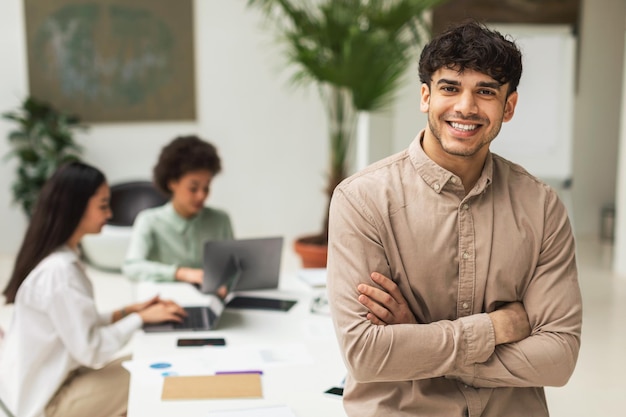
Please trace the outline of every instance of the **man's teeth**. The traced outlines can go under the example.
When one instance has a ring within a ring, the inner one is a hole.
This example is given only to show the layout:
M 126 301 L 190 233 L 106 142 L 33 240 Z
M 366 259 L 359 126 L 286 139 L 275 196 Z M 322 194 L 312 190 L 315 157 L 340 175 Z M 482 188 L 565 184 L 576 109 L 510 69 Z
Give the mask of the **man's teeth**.
M 451 126 L 456 129 L 458 130 L 469 131 L 473 130 L 477 128 L 477 125 L 473 124 L 471 125 L 458 123 L 454 122 L 450 122 Z

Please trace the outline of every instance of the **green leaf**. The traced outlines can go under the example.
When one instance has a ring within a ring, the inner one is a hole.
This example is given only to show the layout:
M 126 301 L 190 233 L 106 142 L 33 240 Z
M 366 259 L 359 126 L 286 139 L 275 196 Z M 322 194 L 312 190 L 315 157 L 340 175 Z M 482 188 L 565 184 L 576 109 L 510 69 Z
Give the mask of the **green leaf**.
M 46 180 L 61 164 L 70 160 L 79 160 L 83 148 L 74 141 L 74 134 L 77 129 L 86 129 L 86 126 L 81 125 L 78 117 L 64 113 L 48 103 L 39 100 L 33 97 L 27 97 L 18 109 L 2 113 L 3 118 L 13 122 L 17 125 L 15 129 L 9 132 L 8 139 L 12 149 L 4 156 L 4 160 L 17 159 L 16 178 L 12 185 L 12 189 L 14 201 L 20 205 L 26 214 L 30 214 L 39 192 Z
M 421 35 L 431 33 L 422 16 L 423 12 L 444 1 L 440 0 L 248 0 L 248 6 L 260 9 L 279 35 L 279 40 L 288 63 L 296 69 L 291 80 L 295 85 L 310 83 L 318 85 L 328 115 L 330 128 L 329 137 L 330 145 L 328 185 L 326 190 L 329 197 L 335 187 L 346 175 L 346 157 L 354 132 L 357 111 L 373 111 L 385 109 L 391 102 L 399 86 L 399 82 L 417 53 L 422 41 Z

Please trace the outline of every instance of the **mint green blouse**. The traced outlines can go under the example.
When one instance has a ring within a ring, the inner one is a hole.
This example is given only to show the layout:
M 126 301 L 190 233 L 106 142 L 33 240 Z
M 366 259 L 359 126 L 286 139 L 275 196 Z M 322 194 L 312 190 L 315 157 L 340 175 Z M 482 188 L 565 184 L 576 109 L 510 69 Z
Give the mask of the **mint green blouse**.
M 132 234 L 122 272 L 132 280 L 173 281 L 178 267 L 202 268 L 202 259 L 203 243 L 208 240 L 222 240 L 233 239 L 233 232 L 229 216 L 226 212 L 206 206 L 199 214 L 190 219 L 186 219 L 177 214 L 170 202 L 162 206 L 145 210 L 138 215 L 134 222 Z

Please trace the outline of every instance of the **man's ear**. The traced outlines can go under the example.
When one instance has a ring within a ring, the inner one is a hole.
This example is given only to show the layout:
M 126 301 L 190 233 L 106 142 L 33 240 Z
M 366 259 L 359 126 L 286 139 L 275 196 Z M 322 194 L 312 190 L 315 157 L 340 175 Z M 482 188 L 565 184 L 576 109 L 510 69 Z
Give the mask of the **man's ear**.
M 518 95 L 517 91 L 514 91 L 507 97 L 504 109 L 503 122 L 507 122 L 511 120 L 514 114 L 516 105 L 518 100 Z
M 429 109 L 430 99 L 430 89 L 428 85 L 429 84 L 423 83 L 422 82 L 421 89 L 420 111 L 424 113 L 427 113 Z

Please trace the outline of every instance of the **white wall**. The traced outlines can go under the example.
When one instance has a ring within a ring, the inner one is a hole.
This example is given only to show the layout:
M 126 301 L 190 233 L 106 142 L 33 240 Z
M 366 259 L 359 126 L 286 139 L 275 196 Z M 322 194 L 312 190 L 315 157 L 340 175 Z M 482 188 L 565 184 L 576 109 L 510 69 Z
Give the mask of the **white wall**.
M 626 47 L 625 45 L 622 93 L 621 122 L 621 130 L 619 147 L 617 185 L 615 237 L 615 243 L 613 256 L 614 262 L 614 270 L 622 276 L 626 277 L 626 183 Z M 626 40 L 626 30 L 624 34 Z
M 21 0 L 5 0 L 0 5 L 0 56 L 4 57 L 0 68 L 0 112 L 15 108 L 24 97 L 27 91 L 27 72 L 25 46 L 23 9 Z M 14 175 L 15 163 L 0 159 L 0 248 L 0 253 L 14 252 L 18 246 L 26 223 L 25 218 L 17 208 L 11 204 L 10 188 Z M 6 138 L 10 127 L 4 120 L 0 120 L 0 158 L 5 156 L 10 149 Z
M 399 91 L 393 107 L 392 130 L 393 134 L 392 139 L 392 148 L 393 152 L 398 152 L 407 147 L 421 130 L 424 129 L 427 123 L 427 116 L 420 111 L 419 104 L 421 99 L 420 94 L 421 85 L 418 72 L 418 56 L 415 56 L 415 62 L 405 76 L 405 84 Z
M 84 158 L 104 170 L 111 182 L 150 177 L 153 165 L 162 146 L 178 134 L 195 133 L 215 143 L 222 155 L 224 171 L 214 182 L 208 204 L 224 208 L 230 212 L 237 237 L 283 234 L 289 247 L 294 236 L 319 231 L 323 220 L 327 138 L 324 115 L 315 90 L 307 91 L 289 88 L 283 60 L 272 31 L 263 25 L 260 13 L 246 7 L 247 1 L 210 1 L 196 0 L 194 4 L 198 119 L 196 123 L 136 123 L 92 125 L 88 132 L 78 137 L 85 150 Z M 6 0 L 0 3 L 0 26 L 3 57 L 8 57 L 0 67 L 3 93 L 0 97 L 0 110 L 13 109 L 27 93 L 22 2 L 18 0 Z M 0 162 L 0 189 L 3 196 L 0 202 L 0 252 L 13 253 L 17 250 L 25 225 L 22 214 L 9 201 L 8 192 L 13 176 L 13 166 Z M 8 122 L 0 121 L 0 153 L 6 153 Z
M 581 29 L 578 89 L 575 105 L 573 161 L 573 201 L 577 234 L 598 236 L 601 209 L 603 205 L 615 202 L 618 146 L 622 84 L 626 4 L 625 0 L 583 0 Z
M 576 39 L 570 25 L 496 25 L 497 29 L 515 39 L 523 54 L 523 72 L 518 89 L 519 97 L 512 120 L 503 124 L 499 137 L 491 145 L 492 151 L 521 165 L 532 174 L 542 179 L 561 184 L 572 177 L 573 107 L 575 88 L 574 84 Z

